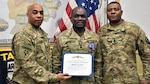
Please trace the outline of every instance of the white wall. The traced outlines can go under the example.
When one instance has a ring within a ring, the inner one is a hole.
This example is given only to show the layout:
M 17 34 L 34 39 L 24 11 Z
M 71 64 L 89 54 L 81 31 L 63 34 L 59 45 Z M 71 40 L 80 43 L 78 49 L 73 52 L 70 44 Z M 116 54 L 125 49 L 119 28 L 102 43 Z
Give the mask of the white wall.
M 120 0 L 121 6 L 122 4 L 123 14 L 123 19 L 127 20 L 128 21 L 133 22 L 140 26 L 145 32 L 149 39 L 150 41 L 150 27 L 149 29 L 150 25 L 150 4 L 149 6 L 150 0 Z

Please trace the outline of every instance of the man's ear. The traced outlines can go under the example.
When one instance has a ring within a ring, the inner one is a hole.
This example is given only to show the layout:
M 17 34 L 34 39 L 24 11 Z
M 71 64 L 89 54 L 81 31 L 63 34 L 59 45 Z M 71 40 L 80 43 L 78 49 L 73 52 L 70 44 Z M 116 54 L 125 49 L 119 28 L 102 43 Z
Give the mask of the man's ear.
M 121 16 L 123 14 L 123 10 L 121 10 Z
M 73 24 L 73 21 L 72 16 L 70 19 Z
M 28 11 L 26 14 L 27 18 L 29 14 L 28 15 Z

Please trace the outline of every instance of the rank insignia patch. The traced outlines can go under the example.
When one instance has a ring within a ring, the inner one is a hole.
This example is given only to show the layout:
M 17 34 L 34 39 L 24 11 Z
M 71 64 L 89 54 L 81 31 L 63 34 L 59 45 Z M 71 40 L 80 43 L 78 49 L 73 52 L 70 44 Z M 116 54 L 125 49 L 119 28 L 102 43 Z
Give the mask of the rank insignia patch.
M 24 56 L 25 58 L 28 54 L 28 51 L 26 50 L 24 50 Z

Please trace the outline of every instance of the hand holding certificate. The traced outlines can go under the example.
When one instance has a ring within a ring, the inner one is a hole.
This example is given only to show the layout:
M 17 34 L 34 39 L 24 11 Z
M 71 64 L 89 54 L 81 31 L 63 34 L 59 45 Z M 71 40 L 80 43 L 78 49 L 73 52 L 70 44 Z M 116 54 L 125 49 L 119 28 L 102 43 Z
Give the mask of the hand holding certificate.
M 62 65 L 62 71 L 63 73 L 67 73 L 72 76 L 92 76 L 93 70 L 93 66 L 94 64 L 93 59 L 94 61 L 93 56 L 93 54 L 89 53 L 64 53 L 63 55 L 63 59 L 62 63 L 63 67 Z

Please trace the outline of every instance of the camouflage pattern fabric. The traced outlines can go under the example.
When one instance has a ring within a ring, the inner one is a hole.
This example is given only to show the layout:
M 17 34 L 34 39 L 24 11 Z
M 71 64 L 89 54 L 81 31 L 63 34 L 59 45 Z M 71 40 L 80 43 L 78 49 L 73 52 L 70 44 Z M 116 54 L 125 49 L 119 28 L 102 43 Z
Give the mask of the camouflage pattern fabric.
M 143 63 L 144 73 L 144 79 L 148 79 L 146 80 L 150 81 L 150 46 L 146 36 L 143 30 L 138 26 L 136 24 L 125 21 L 124 20 L 121 24 L 115 27 L 110 26 L 109 24 L 105 25 L 99 30 L 98 34 L 100 37 L 100 42 L 102 47 L 103 47 L 102 51 L 103 55 L 103 79 L 102 83 L 105 84 L 140 84 L 140 80 L 137 72 L 136 61 L 136 51 L 137 49 L 140 54 L 140 56 Z
M 97 47 L 99 46 L 99 38 L 96 33 L 93 32 L 89 30 L 85 29 L 85 30 L 84 34 L 80 36 L 76 33 L 75 32 L 73 29 L 73 28 L 66 30 L 59 35 L 54 46 L 52 53 L 52 58 L 53 64 L 52 62 L 53 66 L 52 65 L 53 69 L 54 74 L 55 73 L 59 73 L 57 72 L 61 71 L 62 58 L 62 54 L 63 52 L 67 52 L 84 53 L 93 53 L 94 55 L 94 65 L 95 63 L 94 69 L 94 73 L 93 77 L 89 78 L 73 77 L 70 79 L 65 81 L 61 81 L 60 84 L 101 84 L 101 62 L 100 64 L 101 60 L 101 57 L 99 49 L 101 47 Z M 90 45 L 93 44 L 93 49 L 87 47 Z
M 50 50 L 50 43 L 48 37 L 47 39 L 47 34 L 40 28 L 35 28 L 29 24 L 27 24 L 25 28 L 20 31 L 16 34 L 15 35 L 12 42 L 12 49 L 14 56 L 15 60 L 14 58 L 15 65 L 13 77 L 13 81 L 15 81 L 19 83 L 20 84 L 48 84 L 48 81 L 57 81 L 57 76 L 56 74 L 52 74 L 51 62 L 50 57 L 51 59 Z

